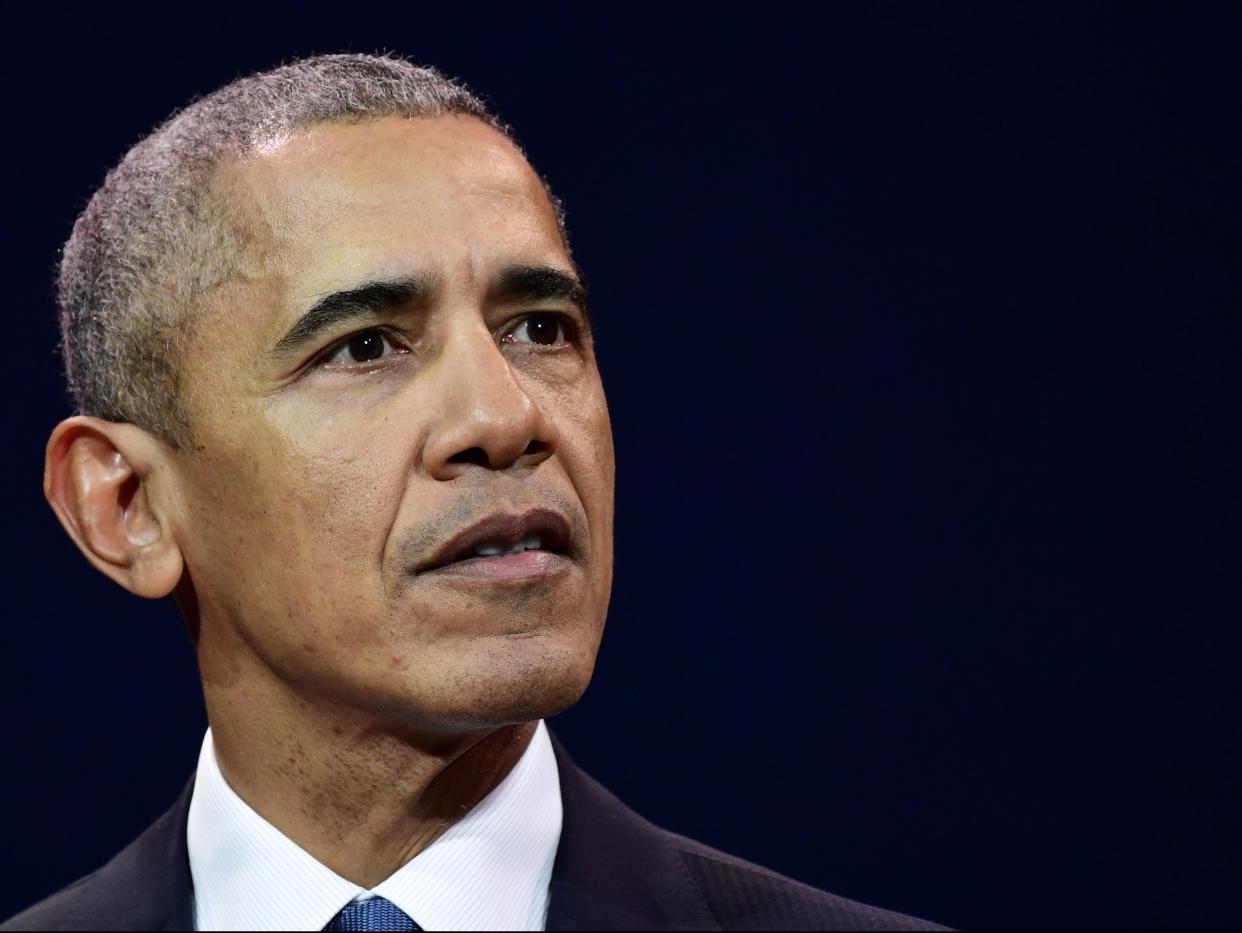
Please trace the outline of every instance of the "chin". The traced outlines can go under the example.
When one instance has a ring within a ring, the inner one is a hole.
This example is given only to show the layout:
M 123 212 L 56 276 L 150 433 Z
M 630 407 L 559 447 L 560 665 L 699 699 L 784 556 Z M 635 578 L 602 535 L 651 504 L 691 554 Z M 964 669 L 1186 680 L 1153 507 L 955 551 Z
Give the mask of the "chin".
M 494 637 L 438 664 L 418 665 L 418 672 L 411 668 L 409 686 L 415 687 L 415 695 L 406 694 L 406 710 L 440 730 L 465 731 L 485 730 L 551 717 L 572 707 L 584 695 L 594 670 L 598 639 L 583 643 L 541 634 Z

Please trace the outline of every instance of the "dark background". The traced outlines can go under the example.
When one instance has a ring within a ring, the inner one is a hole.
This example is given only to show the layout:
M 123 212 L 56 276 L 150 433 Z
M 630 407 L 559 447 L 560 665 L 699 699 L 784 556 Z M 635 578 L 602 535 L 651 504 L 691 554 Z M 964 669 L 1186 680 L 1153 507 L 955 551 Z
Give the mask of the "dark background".
M 494 102 L 567 203 L 577 255 L 594 292 L 618 447 L 617 579 L 608 633 L 593 689 L 554 726 L 580 763 L 650 819 L 833 892 L 966 928 L 1238 927 L 1242 850 L 1239 551 L 1239 94 L 1239 5 L 837 5 L 816 13 L 768 5 L 745 17 L 612 7 L 585 21 L 565 8 L 253 7 L 116 14 L 41 7 L 5 29 L 5 378 L 6 603 L 0 635 L 4 767 L 1 917 L 95 868 L 169 805 L 194 766 L 204 724 L 191 647 L 169 605 L 139 603 L 87 567 L 39 495 L 43 441 L 68 408 L 61 389 L 50 283 L 58 248 L 85 199 L 127 147 L 174 108 L 240 74 L 314 51 L 393 49 L 462 77 Z

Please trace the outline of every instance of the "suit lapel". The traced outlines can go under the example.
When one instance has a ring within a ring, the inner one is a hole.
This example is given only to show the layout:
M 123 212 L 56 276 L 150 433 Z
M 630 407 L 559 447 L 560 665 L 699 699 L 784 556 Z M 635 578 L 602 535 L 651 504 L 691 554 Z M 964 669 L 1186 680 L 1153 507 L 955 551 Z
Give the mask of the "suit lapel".
M 177 804 L 176 816 L 172 822 L 171 837 L 163 842 L 165 848 L 163 856 L 173 867 L 167 887 L 161 896 L 161 911 L 166 913 L 166 920 L 160 929 L 166 931 L 194 931 L 193 885 L 188 854 L 187 833 L 189 804 L 192 795 L 193 783 L 192 778 Z
M 74 905 L 63 928 L 79 930 L 193 930 L 193 902 L 186 836 L 189 805 L 193 784 L 192 779 L 172 808 L 90 879 L 81 897 Z
M 562 834 L 551 881 L 547 930 L 717 930 L 721 929 L 693 880 L 671 836 L 637 816 L 572 762 L 561 743 L 552 736 L 560 777 L 564 815 Z

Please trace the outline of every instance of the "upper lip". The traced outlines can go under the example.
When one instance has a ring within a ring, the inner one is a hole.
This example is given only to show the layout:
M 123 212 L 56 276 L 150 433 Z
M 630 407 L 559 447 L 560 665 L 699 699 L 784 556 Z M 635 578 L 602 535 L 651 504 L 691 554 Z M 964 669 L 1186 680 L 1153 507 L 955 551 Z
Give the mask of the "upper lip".
M 429 571 L 472 556 L 475 548 L 487 543 L 497 544 L 509 549 L 534 533 L 541 538 L 540 548 L 563 554 L 570 544 L 570 524 L 560 513 L 546 508 L 533 508 L 519 515 L 511 513 L 495 513 L 469 526 L 454 536 L 415 571 Z

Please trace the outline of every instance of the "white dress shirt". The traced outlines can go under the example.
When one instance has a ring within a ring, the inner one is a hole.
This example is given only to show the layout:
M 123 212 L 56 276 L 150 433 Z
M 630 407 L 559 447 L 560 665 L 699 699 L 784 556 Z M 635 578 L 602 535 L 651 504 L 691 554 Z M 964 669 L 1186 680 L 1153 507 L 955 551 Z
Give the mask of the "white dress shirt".
M 240 799 L 224 779 L 216 759 L 210 729 L 204 740 L 189 810 L 187 841 L 194 892 L 196 930 L 321 930 L 349 902 L 379 895 L 394 903 L 426 930 L 544 930 L 550 880 L 563 822 L 558 769 L 545 725 L 541 721 L 531 742 L 513 769 L 486 798 L 418 855 L 370 891 L 339 876 L 293 842 Z

